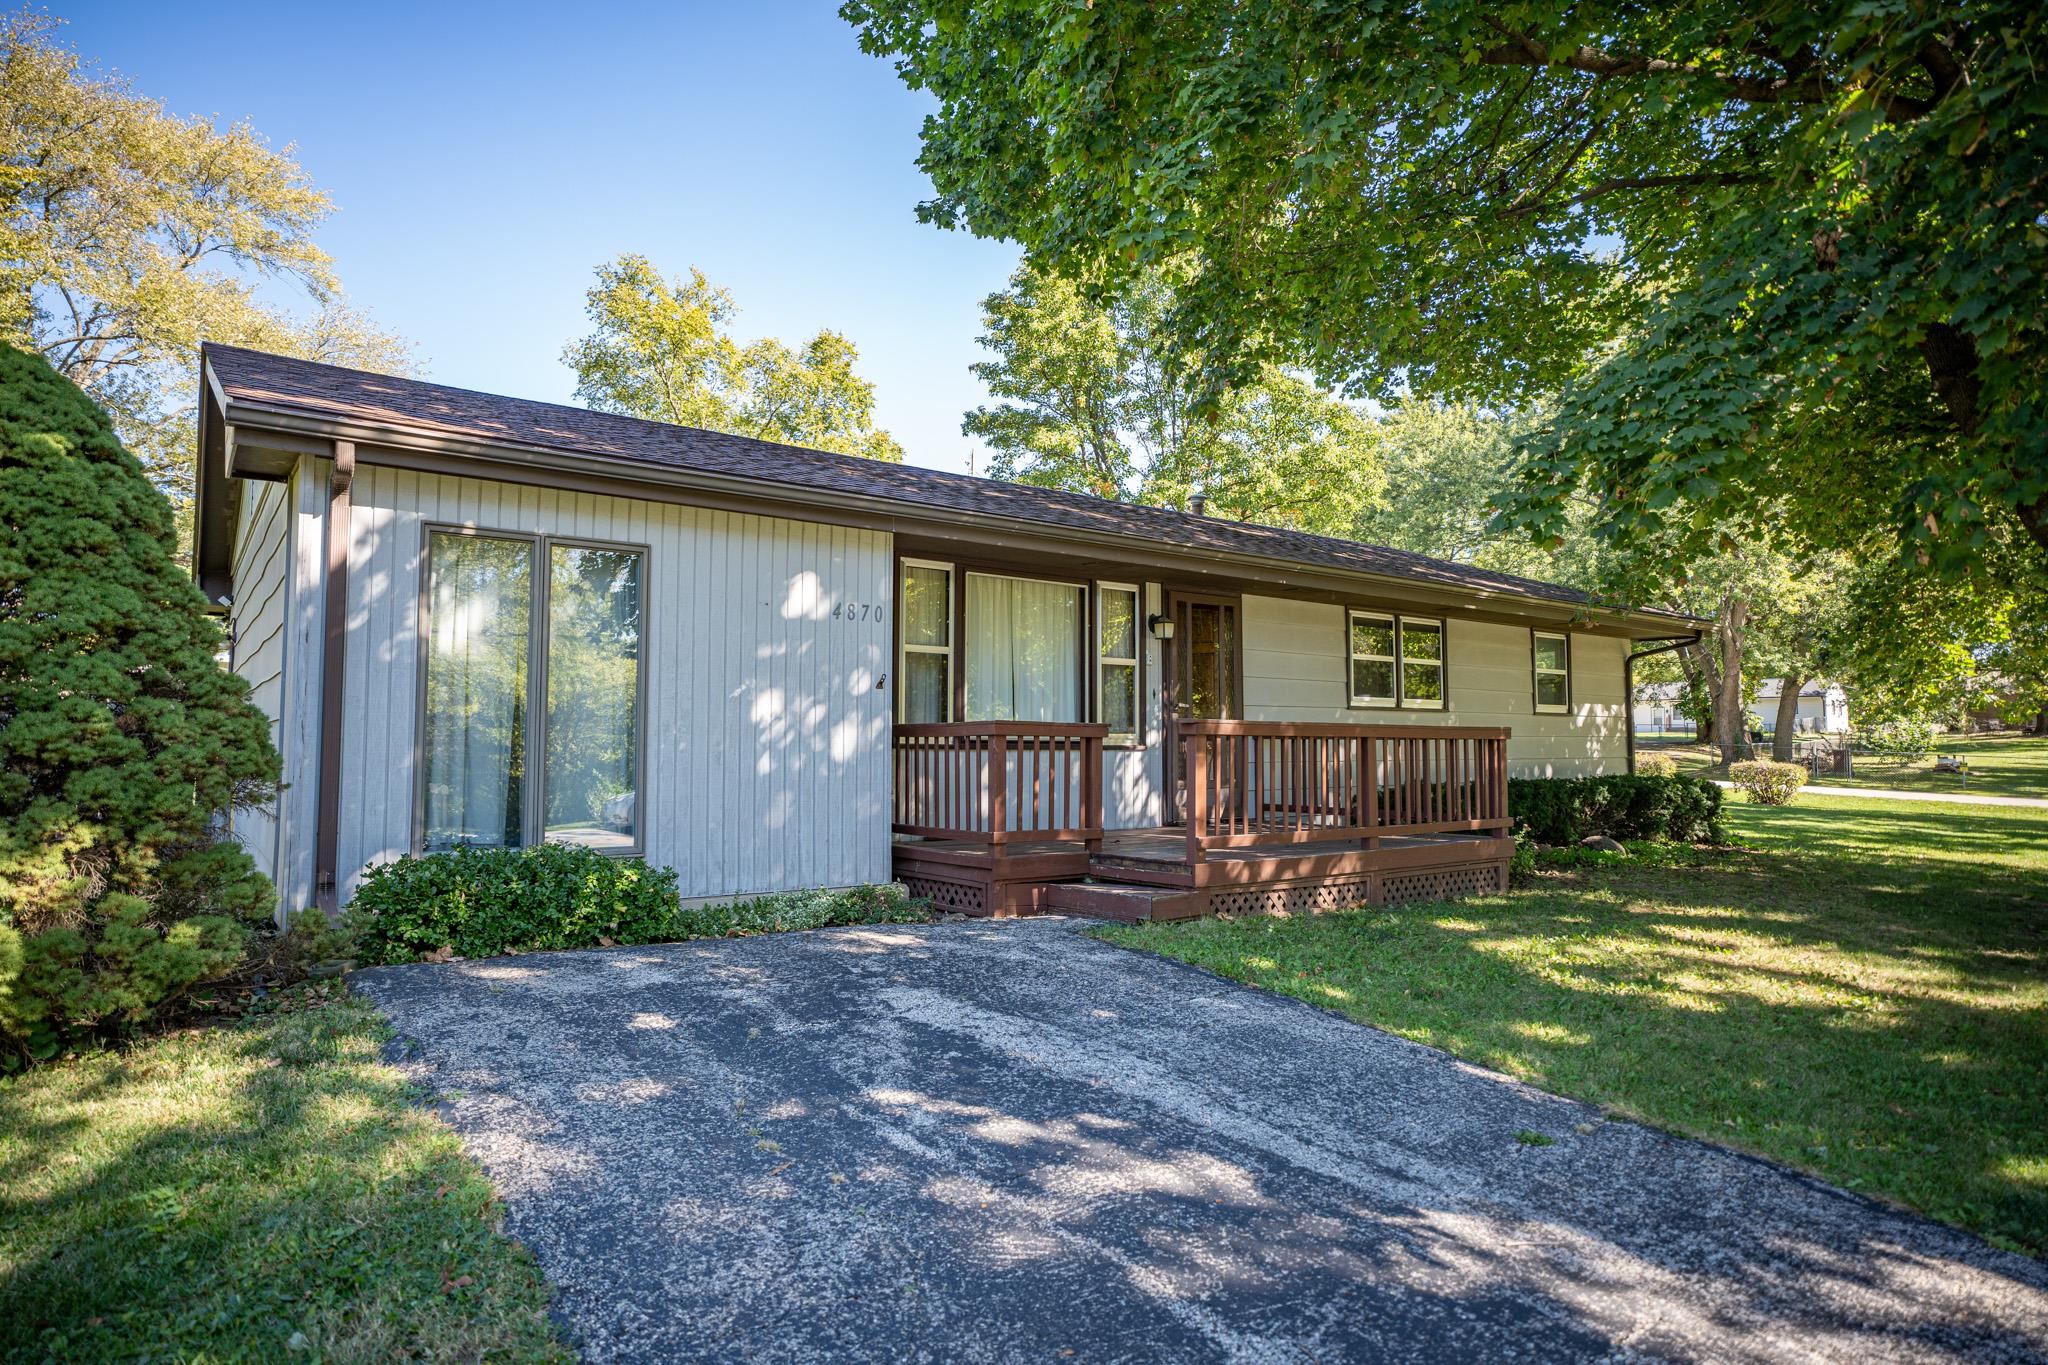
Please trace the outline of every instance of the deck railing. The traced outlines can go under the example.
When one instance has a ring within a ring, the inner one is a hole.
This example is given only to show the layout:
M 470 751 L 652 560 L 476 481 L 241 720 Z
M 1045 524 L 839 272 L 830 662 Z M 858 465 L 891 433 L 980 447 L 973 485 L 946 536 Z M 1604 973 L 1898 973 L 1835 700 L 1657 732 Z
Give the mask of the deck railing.
M 895 833 L 1000 845 L 1011 841 L 1042 840 L 1080 841 L 1097 848 L 1103 836 L 1102 754 L 1107 725 L 1001 721 L 896 725 L 893 734 Z
M 1202 862 L 1207 849 L 1507 829 L 1506 748 L 1510 732 L 1504 728 L 1215 721 L 1181 721 L 1177 728 L 1184 748 L 1185 816 L 1189 862 Z

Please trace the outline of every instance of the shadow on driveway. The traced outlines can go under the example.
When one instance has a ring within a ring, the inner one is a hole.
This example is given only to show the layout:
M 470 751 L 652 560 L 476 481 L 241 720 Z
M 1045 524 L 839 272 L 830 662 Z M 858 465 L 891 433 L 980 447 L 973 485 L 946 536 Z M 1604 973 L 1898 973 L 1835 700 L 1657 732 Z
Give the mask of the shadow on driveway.
M 2048 1359 L 2048 1267 L 1753 1159 L 1631 1125 L 1315 1009 L 1082 937 L 1068 921 L 1040 921 L 862 929 L 369 970 L 351 979 L 395 1021 L 394 1056 L 430 1088 L 507 1199 L 509 1232 L 531 1246 L 558 1289 L 557 1310 L 589 1359 L 1154 1360 L 1672 1356 L 1725 1359 Z

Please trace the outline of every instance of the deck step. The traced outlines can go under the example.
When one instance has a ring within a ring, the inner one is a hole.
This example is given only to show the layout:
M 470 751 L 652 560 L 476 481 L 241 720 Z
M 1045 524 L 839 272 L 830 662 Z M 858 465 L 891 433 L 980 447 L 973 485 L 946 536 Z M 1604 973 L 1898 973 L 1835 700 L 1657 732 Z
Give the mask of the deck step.
M 1045 888 L 1045 908 L 1048 912 L 1079 915 L 1122 922 L 1162 921 L 1199 917 L 1206 909 L 1206 896 L 1199 891 L 1096 880 L 1092 879 L 1056 884 Z

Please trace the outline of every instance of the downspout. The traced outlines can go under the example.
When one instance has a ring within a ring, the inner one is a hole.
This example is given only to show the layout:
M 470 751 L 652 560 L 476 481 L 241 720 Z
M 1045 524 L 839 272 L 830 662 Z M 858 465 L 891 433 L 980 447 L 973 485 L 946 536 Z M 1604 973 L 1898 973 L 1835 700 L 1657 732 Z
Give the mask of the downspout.
M 335 440 L 326 523 L 326 579 L 319 743 L 315 878 L 316 904 L 331 918 L 338 910 L 338 831 L 348 577 L 350 537 L 351 486 L 356 463 L 354 442 Z
M 1624 665 L 1627 773 L 1632 776 L 1636 773 L 1637 761 L 1633 716 L 1634 704 L 1633 668 L 1636 660 L 1671 652 L 1699 642 L 1703 637 L 1703 632 L 1695 632 L 1693 635 L 1673 641 L 1655 649 L 1626 653 Z

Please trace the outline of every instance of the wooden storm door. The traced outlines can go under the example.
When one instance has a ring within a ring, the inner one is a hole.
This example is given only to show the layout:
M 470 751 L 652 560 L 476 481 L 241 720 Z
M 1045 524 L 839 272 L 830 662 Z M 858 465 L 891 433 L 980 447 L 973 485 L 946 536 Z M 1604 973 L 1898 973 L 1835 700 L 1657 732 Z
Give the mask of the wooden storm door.
M 1176 722 L 1180 720 L 1242 719 L 1238 599 L 1174 593 L 1169 597 L 1169 615 L 1175 630 L 1165 652 L 1168 658 L 1165 739 L 1169 823 L 1185 821 L 1185 749 Z

